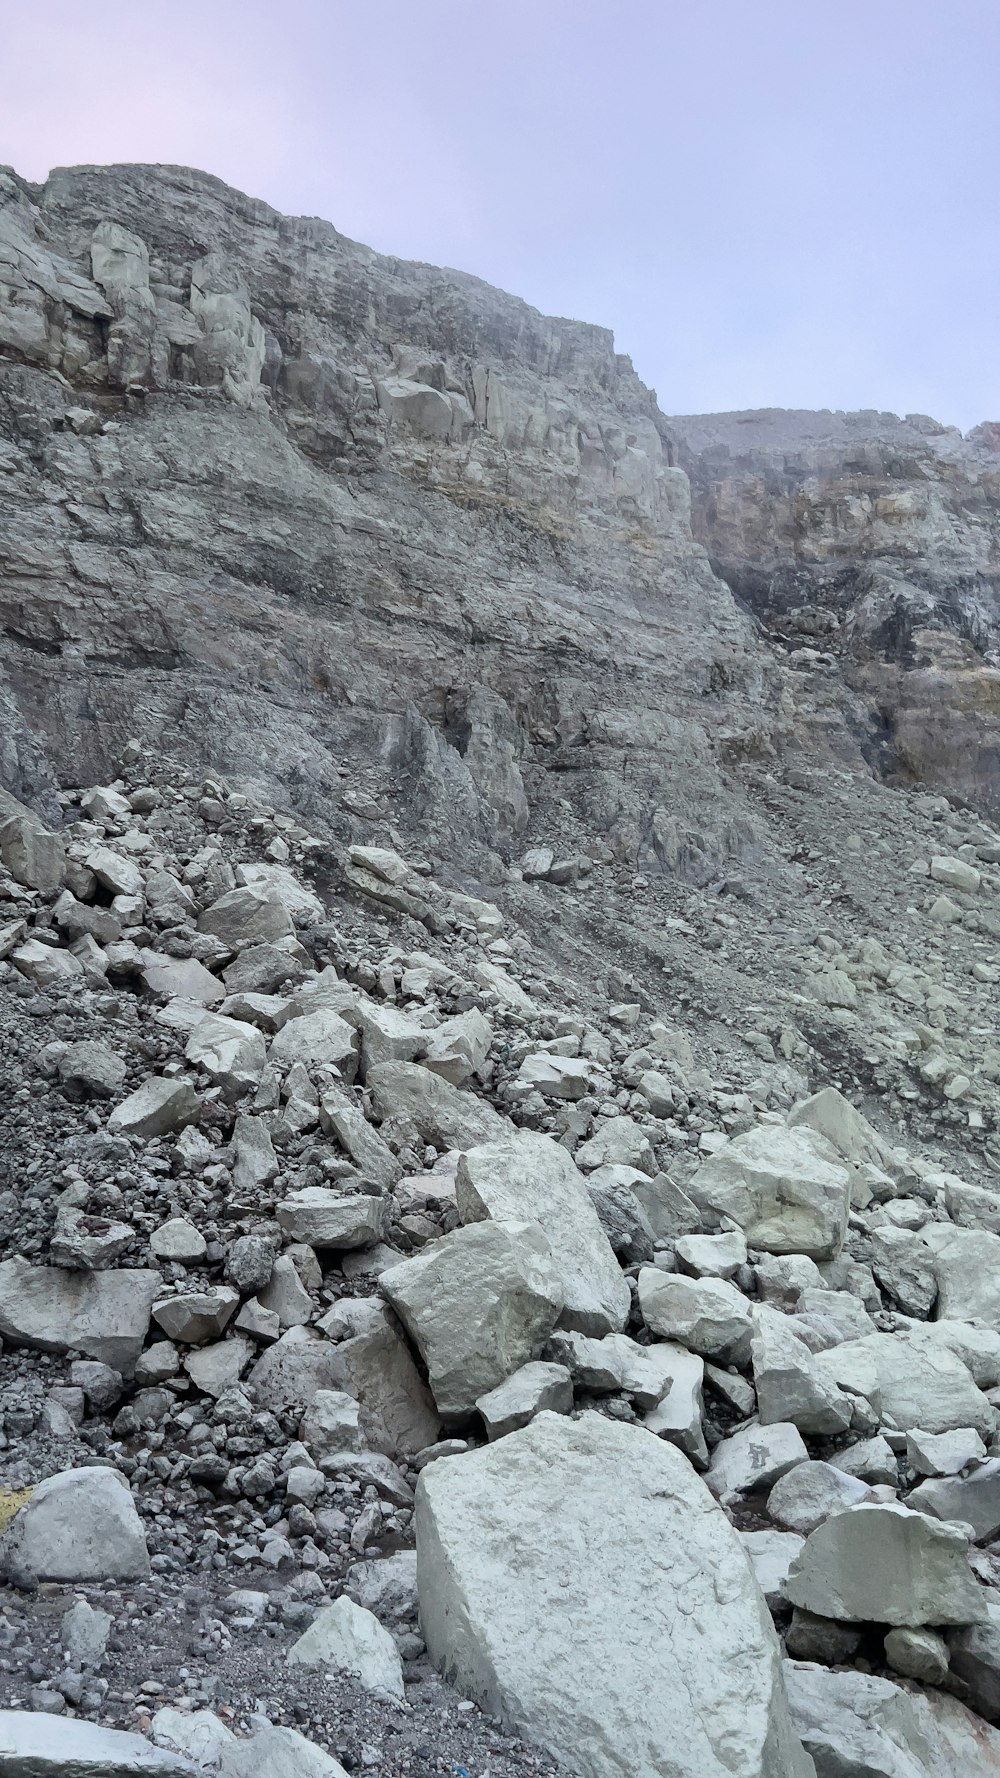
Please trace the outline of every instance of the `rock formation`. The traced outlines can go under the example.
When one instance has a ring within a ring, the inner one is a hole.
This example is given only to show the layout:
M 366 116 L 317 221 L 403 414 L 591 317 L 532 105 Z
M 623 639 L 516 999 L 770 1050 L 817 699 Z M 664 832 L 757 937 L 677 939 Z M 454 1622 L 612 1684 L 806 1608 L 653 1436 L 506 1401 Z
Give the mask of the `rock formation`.
M 4 173 L 0 227 L 0 1759 L 3 1772 L 343 1778 L 344 1771 L 652 1778 L 820 1778 L 863 1769 L 909 1778 L 1000 1772 L 1000 1035 L 1000 836 L 994 826 L 993 439 L 875 415 L 667 418 L 601 329 L 546 318 L 471 278 L 380 257 L 319 222 L 286 219 L 197 172 L 135 167 L 59 171 L 41 188 Z

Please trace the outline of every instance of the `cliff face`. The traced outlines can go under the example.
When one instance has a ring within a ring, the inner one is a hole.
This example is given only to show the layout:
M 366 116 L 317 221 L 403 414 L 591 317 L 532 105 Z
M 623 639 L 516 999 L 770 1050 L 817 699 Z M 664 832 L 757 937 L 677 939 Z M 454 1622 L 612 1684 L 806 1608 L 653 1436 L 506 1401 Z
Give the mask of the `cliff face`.
M 982 425 L 967 437 L 922 416 L 766 411 L 678 418 L 668 422 L 678 458 L 692 480 L 694 533 L 705 544 L 716 570 L 763 625 L 772 643 L 808 670 L 843 674 L 851 722 L 873 764 L 894 783 L 925 783 L 995 812 L 1000 795 L 1000 428 Z
M 381 257 L 315 220 L 289 219 L 201 174 L 169 167 L 60 170 L 41 189 L 4 177 L 0 218 L 0 433 L 3 456 L 0 617 L 10 712 L 4 771 L 12 789 L 44 795 L 43 750 L 53 777 L 101 776 L 133 733 L 189 762 L 209 763 L 335 827 L 347 772 L 355 801 L 369 794 L 433 845 L 461 836 L 488 873 L 529 824 L 568 812 L 610 853 L 703 879 L 745 848 L 754 823 L 720 778 L 726 759 L 759 747 L 777 719 L 777 679 L 745 616 L 690 534 L 687 477 L 669 463 L 655 401 L 604 329 L 548 318 L 468 276 Z

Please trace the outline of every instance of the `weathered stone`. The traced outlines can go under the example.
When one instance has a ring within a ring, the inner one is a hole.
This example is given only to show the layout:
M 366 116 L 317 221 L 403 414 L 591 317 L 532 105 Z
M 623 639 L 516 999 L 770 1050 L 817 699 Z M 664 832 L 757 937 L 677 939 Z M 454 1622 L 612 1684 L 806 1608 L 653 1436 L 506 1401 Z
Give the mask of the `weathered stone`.
M 196 1264 L 204 1258 L 207 1250 L 207 1244 L 201 1232 L 186 1218 L 178 1217 L 169 1220 L 153 1231 L 149 1239 L 150 1251 L 158 1258 L 189 1265 Z
M 713 1450 L 706 1480 L 714 1496 L 724 1501 L 746 1494 L 769 1490 L 778 1479 L 795 1466 L 808 1460 L 808 1451 L 797 1428 L 789 1424 L 763 1427 L 755 1421 L 738 1428 L 717 1444 Z
M 125 1061 L 106 1045 L 99 1042 L 87 1041 L 68 1045 L 58 1059 L 57 1074 L 68 1094 L 74 1097 L 110 1097 L 118 1091 L 124 1082 L 126 1067 Z
M 648 1134 L 632 1117 L 623 1116 L 609 1119 L 600 1124 L 593 1136 L 576 1150 L 575 1159 L 578 1166 L 586 1171 L 608 1166 L 631 1166 L 651 1177 L 655 1172 L 655 1161 Z
M 638 1273 L 639 1301 L 644 1321 L 651 1332 L 666 1340 L 674 1340 L 704 1357 L 724 1362 L 745 1363 L 749 1357 L 753 1324 L 747 1301 L 732 1284 L 720 1279 L 692 1279 L 646 1267 Z
M 949 1648 L 944 1638 L 927 1629 L 903 1627 L 891 1630 L 884 1639 L 884 1647 L 887 1664 L 896 1672 L 904 1676 L 927 1684 L 940 1685 L 946 1680 L 949 1668 Z M 959 1634 L 975 1634 L 973 1629 Z
M 585 1181 L 567 1151 L 548 1137 L 522 1132 L 501 1141 L 471 1148 L 460 1158 L 456 1179 L 456 1200 L 463 1224 L 489 1217 L 499 1221 L 533 1221 L 546 1232 L 563 1291 L 561 1325 L 595 1336 L 623 1328 L 630 1308 L 629 1291 L 587 1192 Z
M 312 1299 L 302 1283 L 292 1259 L 286 1253 L 275 1260 L 268 1283 L 258 1292 L 258 1300 L 261 1307 L 276 1314 L 282 1329 L 295 1325 L 305 1325 L 311 1318 L 313 1310 Z
M 92 1271 L 105 1271 L 113 1267 L 135 1242 L 135 1232 L 130 1225 L 62 1206 L 58 1211 L 50 1242 L 49 1258 L 54 1266 Z
M 301 1187 L 278 1204 L 275 1214 L 281 1227 L 292 1239 L 320 1249 L 348 1250 L 371 1244 L 379 1239 L 384 1227 L 386 1207 L 385 1198 L 362 1193 L 344 1196 L 326 1187 Z
M 151 1077 L 113 1110 L 108 1121 L 108 1128 L 114 1133 L 149 1140 L 181 1129 L 198 1121 L 201 1104 L 189 1081 Z
M 429 1034 L 430 1039 L 422 1059 L 423 1066 L 458 1087 L 485 1066 L 492 1045 L 493 1033 L 490 1023 L 478 1009 L 472 1008 L 447 1020 Z
M 193 1345 L 200 1344 L 219 1337 L 240 1304 L 238 1291 L 223 1285 L 199 1291 L 190 1291 L 164 1298 L 153 1304 L 153 1317 L 170 1340 Z
M 230 1103 L 257 1087 L 263 1072 L 266 1056 L 264 1037 L 255 1026 L 208 1011 L 192 1031 L 185 1050 L 185 1058 L 195 1067 L 205 1072 L 220 1089 L 224 1100 Z
M 151 992 L 169 999 L 179 998 L 204 1007 L 217 1006 L 225 997 L 225 990 L 221 982 L 196 958 L 173 958 L 146 948 L 141 954 L 143 980 Z
M 293 1644 L 288 1653 L 289 1663 L 324 1667 L 355 1675 L 364 1689 L 386 1697 L 404 1698 L 404 1686 L 401 1660 L 393 1638 L 372 1613 L 343 1595 L 319 1613 L 305 1633 Z
M 764 1305 L 753 1311 L 754 1326 L 751 1355 L 759 1415 L 762 1424 L 791 1422 L 807 1433 L 829 1436 L 848 1430 L 852 1416 L 851 1400 L 814 1363 L 809 1348 L 794 1331 L 790 1318 Z
M 113 1730 L 82 1719 L 34 1712 L 0 1709 L 0 1766 L 6 1778 L 198 1778 L 199 1769 L 179 1752 L 154 1747 L 141 1735 Z
M 532 1362 L 521 1367 L 496 1387 L 477 1398 L 476 1406 L 486 1427 L 488 1441 L 492 1441 L 526 1425 L 540 1412 L 569 1413 L 573 1404 L 573 1387 L 570 1373 L 564 1365 L 548 1362 Z
M 860 1622 L 880 1622 L 895 1625 L 959 1625 L 980 1622 L 986 1617 L 984 1597 L 967 1564 L 967 1538 L 958 1530 L 897 1505 L 861 1503 L 827 1519 L 809 1535 L 790 1572 L 785 1592 L 792 1603 L 823 1617 Z
M 285 1069 L 299 1062 L 307 1067 L 315 1065 L 336 1068 L 348 1085 L 353 1081 L 357 1070 L 359 1041 L 357 1031 L 331 1008 L 321 1006 L 313 1010 L 291 1018 L 280 1028 L 272 1040 L 268 1054 L 271 1062 Z
M 251 1339 L 242 1335 L 236 1335 L 223 1340 L 201 1346 L 186 1354 L 183 1362 L 185 1371 L 197 1388 L 216 1399 L 237 1384 L 255 1356 L 255 1348 Z
M 382 1119 L 394 1117 L 407 1118 L 413 1123 L 424 1141 L 433 1143 L 439 1150 L 466 1149 L 509 1136 L 510 1126 L 493 1108 L 467 1090 L 460 1089 L 416 1063 L 381 1062 L 369 1069 L 366 1081 L 377 1116 Z
M 839 1254 L 845 1236 L 850 1194 L 850 1175 L 830 1143 L 809 1128 L 781 1129 L 764 1125 L 734 1139 L 700 1166 L 690 1188 L 697 1202 L 718 1217 L 727 1216 L 743 1230 L 749 1246 L 777 1254 L 803 1254 L 815 1260 L 827 1260 Z
M 315 1393 L 299 1426 L 299 1437 L 320 1469 L 325 1469 L 331 1456 L 360 1449 L 362 1444 L 359 1403 L 354 1397 L 341 1390 L 322 1390 Z
M 776 1483 L 768 1496 L 767 1511 L 772 1520 L 786 1529 L 805 1536 L 834 1513 L 867 1499 L 870 1495 L 870 1488 L 866 1483 L 824 1462 L 809 1461 L 795 1466 Z
M 939 1519 L 959 1522 L 971 1526 L 976 1542 L 983 1542 L 995 1537 L 1000 1529 L 1000 1459 L 992 1458 L 977 1464 L 966 1476 L 950 1474 L 925 1480 L 908 1495 L 907 1503 L 913 1510 L 932 1514 Z
M 1000 1737 L 955 1699 L 938 1693 L 922 1694 L 877 1676 L 852 1672 L 833 1672 L 818 1666 L 786 1662 L 785 1673 L 793 1724 L 816 1768 L 816 1778 L 952 1778 L 960 1772 L 964 1778 L 996 1778 L 1000 1771 Z
M 149 1574 L 150 1567 L 144 1532 L 126 1481 L 115 1470 L 100 1468 L 66 1470 L 41 1482 L 15 1516 L 0 1546 L 0 1567 L 6 1574 L 27 1573 L 39 1580 L 92 1581 L 140 1578 Z
M 40 988 L 53 987 L 72 978 L 82 976 L 83 967 L 80 961 L 71 953 L 29 938 L 10 953 L 10 960 L 17 970 Z
M 294 924 L 281 898 L 265 885 L 257 884 L 236 888 L 225 893 L 202 912 L 198 919 L 198 931 L 213 934 L 232 950 L 248 945 L 271 943 L 294 933 Z
M 74 1350 L 110 1366 L 125 1376 L 131 1375 L 148 1333 L 152 1303 L 162 1288 L 160 1273 L 148 1269 L 83 1273 L 33 1266 L 22 1257 L 0 1262 L 0 1336 L 14 1344 L 52 1353 Z
M 367 1120 L 359 1106 L 343 1091 L 337 1089 L 324 1092 L 320 1101 L 320 1124 L 325 1133 L 335 1135 L 341 1146 L 355 1163 L 362 1177 L 385 1191 L 391 1190 L 402 1175 L 402 1167 L 384 1140 Z
M 805 1777 L 808 1767 L 789 1728 L 775 1634 L 737 1537 L 681 1455 L 639 1430 L 588 1413 L 576 1421 L 544 1413 L 524 1429 L 481 1450 L 427 1466 L 418 1483 L 416 1517 L 421 1624 L 433 1660 L 483 1705 L 584 1778 L 724 1778 Z M 609 1588 L 619 1604 L 612 1623 L 606 1611 Z M 677 1687 L 659 1683 L 665 1671 L 677 1676 Z
M 15 813 L 3 818 L 0 810 L 0 860 L 17 883 L 49 895 L 59 888 L 65 873 L 65 847 L 61 836 L 48 830 L 40 820 L 29 812 Z
M 716 1236 L 694 1234 L 681 1237 L 675 1244 L 676 1257 L 682 1270 L 696 1277 L 712 1277 L 730 1280 L 747 1261 L 746 1242 L 741 1232 L 733 1232 Z
M 948 1347 L 902 1340 L 891 1335 L 875 1333 L 860 1340 L 845 1342 L 814 1356 L 814 1366 L 847 1393 L 867 1398 L 875 1412 L 901 1433 L 916 1428 L 933 1432 L 949 1431 L 958 1426 L 973 1427 L 988 1439 L 994 1427 L 994 1414 L 989 1403 L 976 1387 L 966 1366 Z
M 804 1541 L 803 1537 L 789 1532 L 764 1531 L 741 1531 L 740 1536 L 753 1568 L 755 1576 L 767 1603 L 772 1612 L 786 1605 L 784 1587 L 791 1564 L 801 1549 Z
M 1000 1605 L 987 1595 L 985 1620 L 980 1623 L 950 1631 L 947 1640 L 951 1669 L 969 1688 L 968 1700 L 973 1709 L 993 1723 L 1000 1720 Z
M 239 1195 L 246 1194 L 253 1197 L 276 1179 L 279 1169 L 270 1132 L 260 1118 L 242 1115 L 237 1117 L 233 1137 L 231 1166 L 234 1190 Z
M 477 1400 L 526 1363 L 538 1357 L 562 1307 L 562 1287 L 544 1231 L 535 1223 L 487 1221 L 454 1231 L 418 1255 L 381 1274 L 380 1284 L 421 1352 L 437 1407 L 444 1418 L 460 1418 L 474 1410 Z

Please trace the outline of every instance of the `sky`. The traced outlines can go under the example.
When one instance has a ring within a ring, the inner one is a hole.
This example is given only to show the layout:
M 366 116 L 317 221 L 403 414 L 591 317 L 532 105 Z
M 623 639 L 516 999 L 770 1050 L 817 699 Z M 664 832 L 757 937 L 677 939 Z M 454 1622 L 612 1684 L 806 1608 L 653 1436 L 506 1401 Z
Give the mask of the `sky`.
M 318 215 L 379 250 L 471 271 L 551 312 L 608 325 L 668 414 L 772 406 L 925 412 L 964 429 L 1000 414 L 998 145 L 1000 141 L 1000 4 L 994 0 L 427 0 L 105 0 L 0 0 L 0 159 L 35 181 L 60 164 L 164 161 L 200 167 L 288 213 Z

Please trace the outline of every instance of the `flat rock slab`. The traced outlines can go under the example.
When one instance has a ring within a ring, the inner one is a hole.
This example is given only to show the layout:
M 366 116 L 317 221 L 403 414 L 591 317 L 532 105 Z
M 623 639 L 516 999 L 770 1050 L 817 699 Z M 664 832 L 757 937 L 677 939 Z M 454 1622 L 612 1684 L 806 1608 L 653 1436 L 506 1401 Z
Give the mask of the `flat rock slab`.
M 130 1376 L 149 1330 L 152 1303 L 162 1289 L 162 1278 L 158 1271 L 143 1269 L 86 1273 L 47 1267 L 34 1267 L 22 1257 L 0 1263 L 0 1335 L 13 1344 L 57 1354 L 72 1349 Z
M 201 1769 L 176 1752 L 154 1746 L 139 1735 L 111 1730 L 86 1721 L 30 1712 L 0 1710 L 0 1770 L 5 1778 L 89 1778 L 195 1778 Z
M 817 1778 L 915 1778 L 1000 1778 L 1000 1734 L 955 1699 L 938 1692 L 922 1693 L 901 1687 L 884 1678 L 853 1672 L 835 1672 L 813 1664 L 786 1662 L 786 1679 L 794 1724 L 815 1764 Z
M 544 1412 L 526 1428 L 480 1450 L 431 1464 L 421 1473 L 416 1506 L 417 1571 L 422 1629 L 434 1662 L 483 1707 L 560 1759 L 579 1778 L 811 1778 L 811 1767 L 791 1729 L 775 1633 L 740 1539 L 681 1453 L 641 1430 L 589 1413 L 574 1421 Z

